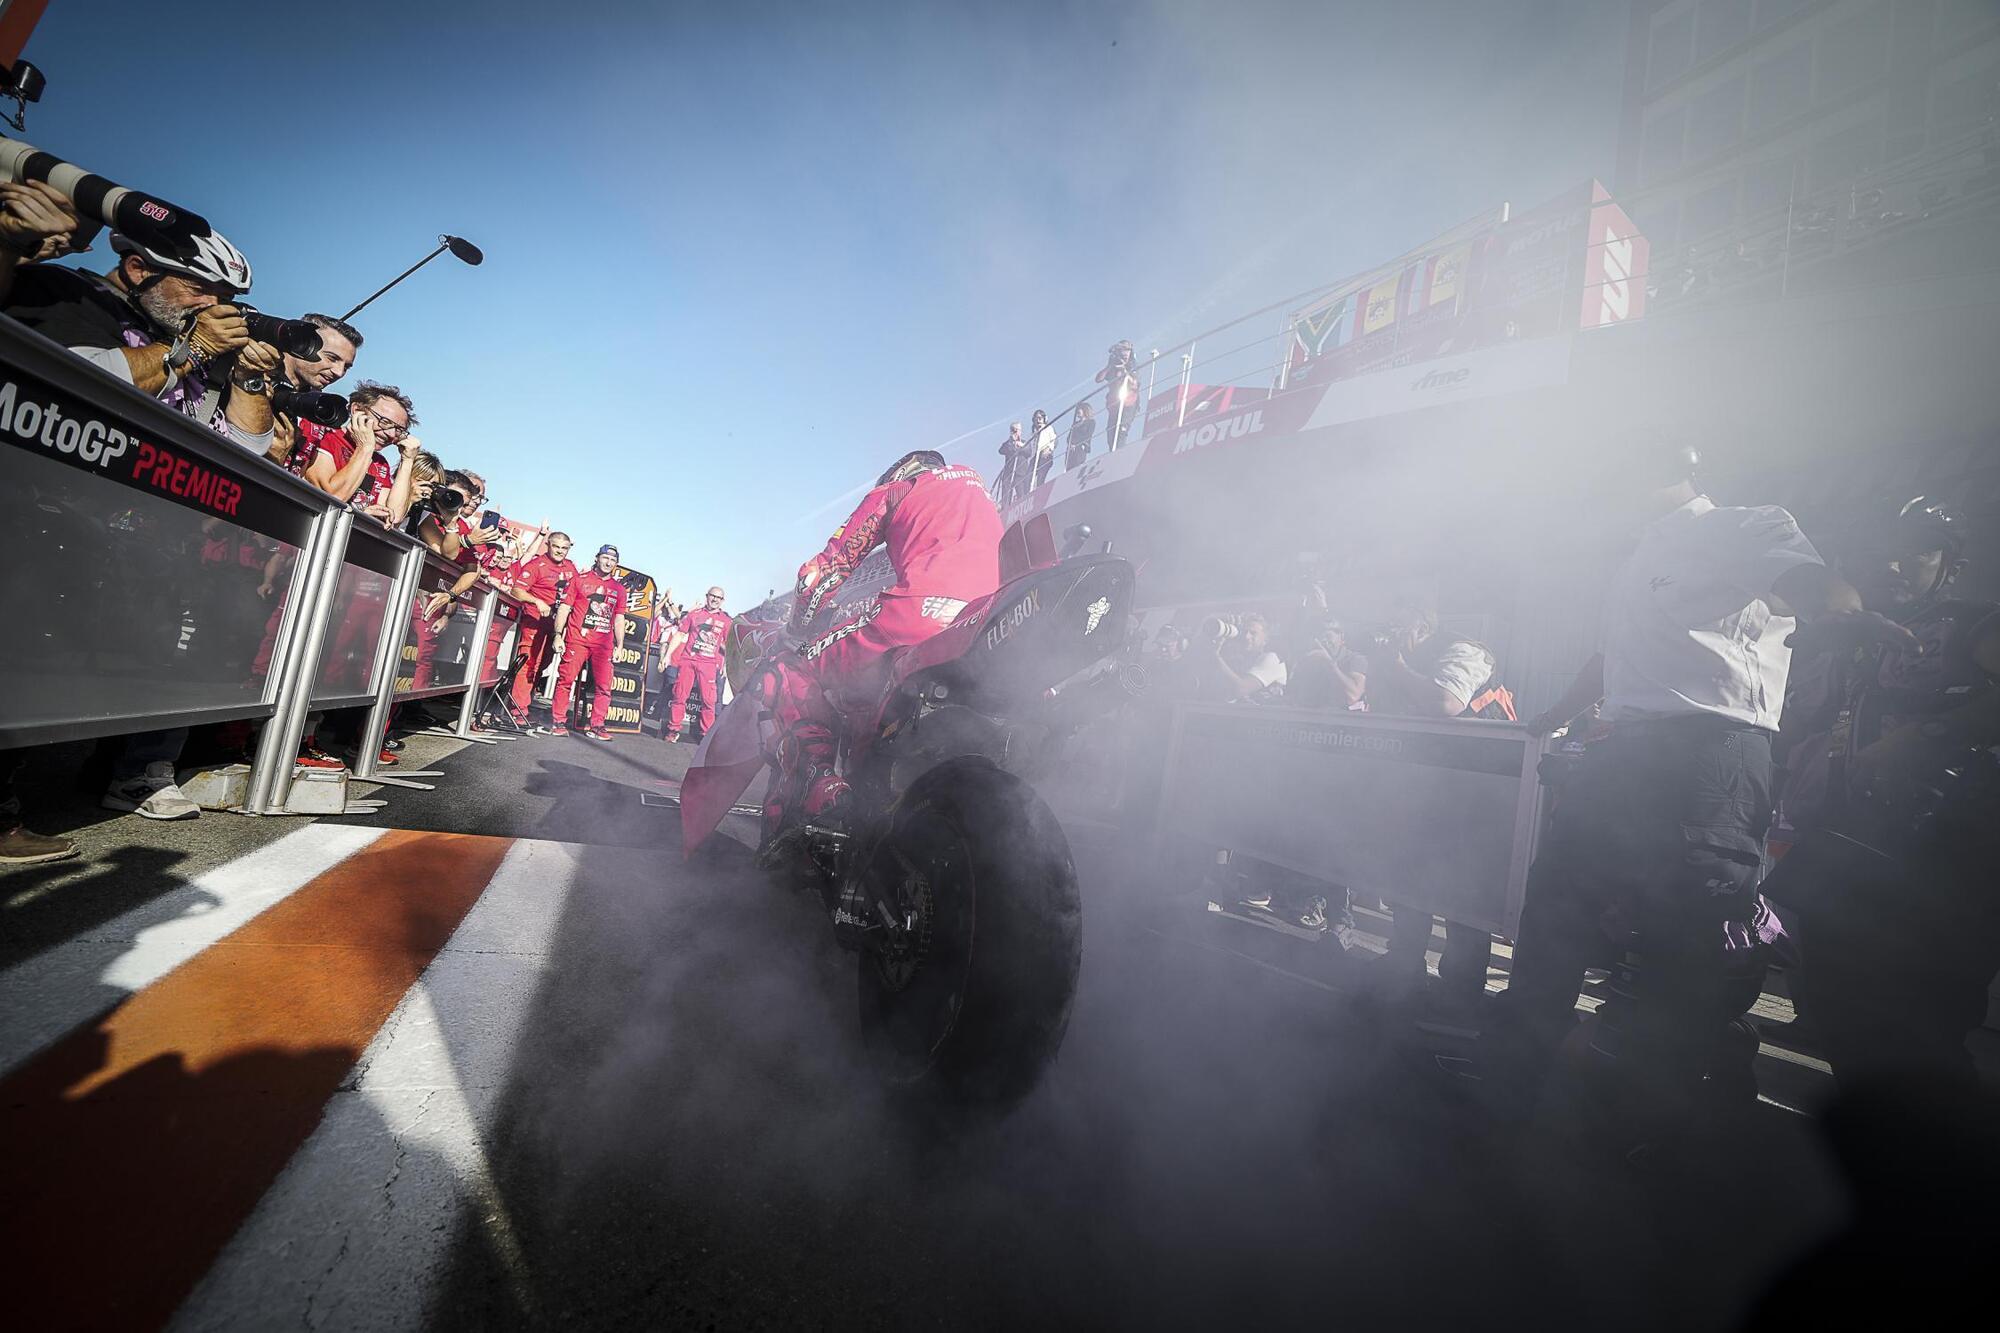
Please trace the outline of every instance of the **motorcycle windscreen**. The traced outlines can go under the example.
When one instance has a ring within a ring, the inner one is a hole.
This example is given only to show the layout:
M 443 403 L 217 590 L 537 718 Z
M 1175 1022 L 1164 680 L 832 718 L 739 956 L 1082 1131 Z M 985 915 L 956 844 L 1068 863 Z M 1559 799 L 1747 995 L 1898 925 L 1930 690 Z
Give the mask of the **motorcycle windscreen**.
M 736 695 L 722 712 L 715 725 L 703 738 L 681 785 L 681 818 L 684 856 L 690 857 L 711 836 L 763 767 L 760 737 L 761 711 L 756 696 Z

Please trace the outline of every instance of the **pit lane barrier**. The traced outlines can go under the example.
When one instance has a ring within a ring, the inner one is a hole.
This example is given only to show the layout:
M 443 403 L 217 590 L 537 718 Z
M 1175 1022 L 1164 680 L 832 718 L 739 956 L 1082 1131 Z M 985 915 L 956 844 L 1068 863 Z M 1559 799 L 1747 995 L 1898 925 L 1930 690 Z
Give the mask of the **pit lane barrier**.
M 354 779 L 423 790 L 437 771 L 382 773 L 378 760 L 392 711 L 400 705 L 457 697 L 459 712 L 445 733 L 473 742 L 478 696 L 504 678 L 520 633 L 522 603 L 491 587 L 450 594 L 462 570 L 406 535 L 363 520 L 290 473 L 115 379 L 9 318 L 0 319 L 0 599 L 14 626 L 0 641 L 0 750 L 226 722 L 264 723 L 252 761 L 196 775 L 183 784 L 200 804 L 258 815 L 364 813 L 384 804 L 347 795 L 348 773 L 297 768 L 294 761 L 310 714 L 336 709 L 367 708 Z
M 1546 745 L 1523 724 L 1480 719 L 1428 719 L 1236 704 L 1175 704 L 1155 828 L 1162 883 L 1188 888 L 1184 867 L 1213 859 L 1192 853 L 1221 849 L 1513 938 L 1541 825 L 1543 794 L 1537 771 Z

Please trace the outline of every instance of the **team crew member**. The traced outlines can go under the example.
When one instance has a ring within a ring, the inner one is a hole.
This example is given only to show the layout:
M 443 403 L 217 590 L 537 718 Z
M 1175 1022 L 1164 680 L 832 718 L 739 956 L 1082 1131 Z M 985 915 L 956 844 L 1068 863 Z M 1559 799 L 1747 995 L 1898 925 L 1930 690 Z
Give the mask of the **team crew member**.
M 753 714 L 734 707 L 730 716 L 769 716 L 773 727 L 756 738 L 774 772 L 764 809 L 765 856 L 776 854 L 774 838 L 795 808 L 817 818 L 837 817 L 847 786 L 834 769 L 836 712 L 880 690 L 886 657 L 893 649 L 922 642 L 949 627 L 970 602 L 993 593 L 999 584 L 999 544 L 1004 526 L 975 468 L 949 464 L 934 451 L 915 451 L 894 463 L 823 549 L 800 569 L 791 624 L 800 629 L 811 626 L 864 557 L 885 544 L 896 582 L 816 639 L 769 662 L 751 685 L 759 706 Z M 703 843 L 753 774 L 735 760 L 728 717 L 703 745 L 702 761 L 683 785 L 683 831 L 689 851 Z
M 526 718 L 537 682 L 546 669 L 555 644 L 555 619 L 557 608 L 566 603 L 571 585 L 580 572 L 568 557 L 573 543 L 568 533 L 554 532 L 548 535 L 546 553 L 536 555 L 516 565 L 511 575 L 511 591 L 524 602 L 527 610 L 521 621 L 521 656 L 524 661 L 514 680 L 511 695 L 516 714 Z
M 594 688 L 590 724 L 582 733 L 595 740 L 609 741 L 612 735 L 603 728 L 609 709 L 615 652 L 623 650 L 626 627 L 627 590 L 617 576 L 619 551 L 610 543 L 600 547 L 592 569 L 572 578 L 568 598 L 556 608 L 555 632 L 563 636 L 563 657 L 558 670 L 549 734 L 565 736 L 574 682 L 586 661 L 590 663 Z
M 1795 637 L 1796 664 L 1781 733 L 1786 773 L 1780 809 L 1794 845 L 1773 878 L 1771 896 L 1800 924 L 1804 959 L 1792 990 L 1801 1013 L 1817 1029 L 1836 1077 L 1974 1076 L 1965 1037 L 1987 1014 L 1989 984 L 2000 967 L 2000 914 L 1989 886 L 2000 841 L 1992 816 L 2000 786 L 1993 750 L 2000 742 L 2000 606 L 1949 595 L 1965 565 L 1963 519 L 1943 506 L 1920 497 L 1908 503 L 1843 563 L 1868 605 L 1908 628 L 1921 646 L 1821 642 L 1810 630 Z
M 1730 1030 L 1760 990 L 1769 909 L 1758 894 L 1764 839 L 1772 814 L 1772 743 L 1785 690 L 1795 615 L 1851 642 L 1910 642 L 1908 631 L 1864 609 L 1857 591 L 1827 568 L 1788 512 L 1778 507 L 1719 507 L 1694 488 L 1695 451 L 1651 446 L 1636 485 L 1649 520 L 1609 589 L 1601 652 L 1583 667 L 1566 696 L 1533 724 L 1544 732 L 1567 723 L 1599 699 L 1612 733 L 1585 752 L 1580 774 L 1561 789 L 1546 840 L 1531 871 L 1510 982 L 1490 1038 L 1497 1092 L 1519 1096 L 1532 1090 L 1572 1024 L 1585 966 L 1624 956 L 1612 998 L 1598 1014 L 1590 1049 L 1628 1110 L 1627 1132 L 1671 1129 L 1682 1120 L 1705 1073 L 1740 1084 L 1748 1072 L 1739 1032 Z
M 713 726 L 720 689 L 720 680 L 731 617 L 723 611 L 724 589 L 712 586 L 706 593 L 703 606 L 685 615 L 680 627 L 685 637 L 673 663 L 678 669 L 671 692 L 671 706 L 664 738 L 673 743 L 681 738 L 690 690 L 698 683 L 701 691 L 700 722 L 703 735 Z

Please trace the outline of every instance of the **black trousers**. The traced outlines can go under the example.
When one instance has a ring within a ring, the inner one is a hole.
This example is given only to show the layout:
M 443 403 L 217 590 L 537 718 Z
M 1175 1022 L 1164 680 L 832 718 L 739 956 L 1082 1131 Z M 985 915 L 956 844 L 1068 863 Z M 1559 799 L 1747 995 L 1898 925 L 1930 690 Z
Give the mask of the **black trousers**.
M 1607 1051 L 1640 1098 L 1665 1102 L 1684 1095 L 1714 1058 L 1726 1026 L 1755 1000 L 1765 965 L 1760 950 L 1730 946 L 1727 924 L 1752 920 L 1772 806 L 1771 734 L 1766 731 L 1707 715 L 1654 723 L 1620 724 L 1611 737 L 1593 747 L 1557 795 L 1548 836 L 1530 872 L 1511 976 L 1492 1043 L 1497 1064 L 1526 1086 L 1536 1085 L 1556 1049 L 1575 1027 L 1574 1008 L 1586 967 L 1627 962 L 1620 975 L 1616 1052 Z

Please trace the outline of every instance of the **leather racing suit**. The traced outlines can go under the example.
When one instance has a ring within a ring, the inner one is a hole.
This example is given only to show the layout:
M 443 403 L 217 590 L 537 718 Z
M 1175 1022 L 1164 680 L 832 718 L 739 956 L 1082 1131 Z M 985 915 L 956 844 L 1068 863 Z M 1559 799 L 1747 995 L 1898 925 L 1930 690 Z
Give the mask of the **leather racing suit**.
M 891 650 L 920 643 L 950 626 L 967 605 L 996 591 L 999 583 L 999 546 L 1004 526 L 976 470 L 948 464 L 893 478 L 871 490 L 823 549 L 800 569 L 792 619 L 794 626 L 810 625 L 866 556 L 885 544 L 895 579 L 889 589 L 857 606 L 815 639 L 765 662 L 746 692 L 758 698 L 773 724 L 765 739 L 765 756 L 775 769 L 764 809 L 764 832 L 768 839 L 795 806 L 815 819 L 836 812 L 848 788 L 835 769 L 839 716 L 874 704 L 886 686 Z

